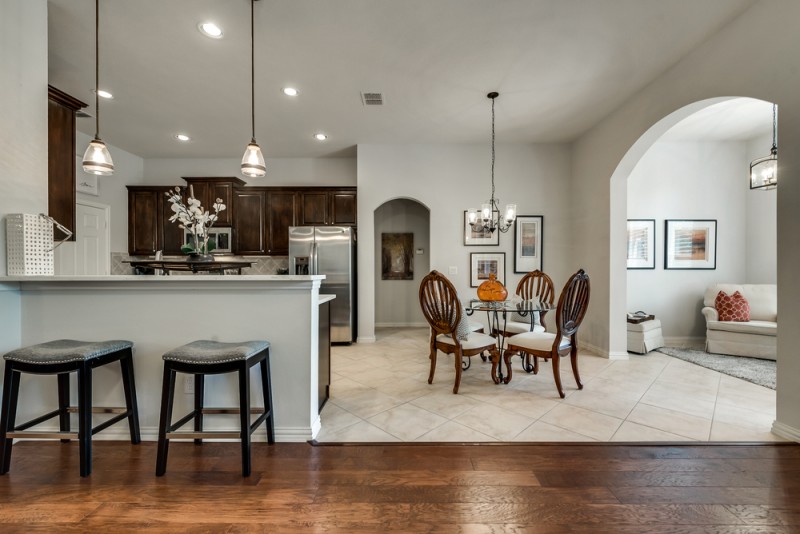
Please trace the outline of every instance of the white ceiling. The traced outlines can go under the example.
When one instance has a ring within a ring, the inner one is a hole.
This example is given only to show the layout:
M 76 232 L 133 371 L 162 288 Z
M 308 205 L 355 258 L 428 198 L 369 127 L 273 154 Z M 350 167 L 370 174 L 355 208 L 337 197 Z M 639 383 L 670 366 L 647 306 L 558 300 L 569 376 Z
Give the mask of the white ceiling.
M 705 108 L 682 120 L 665 133 L 660 139 L 664 141 L 744 141 L 759 136 L 766 135 L 771 136 L 773 128 L 773 104 L 762 100 L 747 98 L 735 98 Z
M 256 44 L 256 137 L 267 157 L 353 156 L 358 143 L 484 143 L 490 139 L 490 104 L 485 93 L 497 89 L 501 94 L 497 101 L 497 143 L 561 142 L 575 139 L 708 37 L 753 4 L 751 0 L 363 0 L 259 0 L 255 6 Z M 100 2 L 100 86 L 114 93 L 114 101 L 101 100 L 101 137 L 109 143 L 145 158 L 240 157 L 250 137 L 249 1 L 245 0 L 104 0 Z M 92 105 L 86 110 L 94 116 L 94 3 L 90 0 L 49 0 L 49 83 Z M 201 36 L 196 24 L 211 19 L 224 29 L 224 39 L 214 40 Z M 383 92 L 386 103 L 381 107 L 363 107 L 359 92 Z M 94 119 L 78 120 L 79 131 L 94 134 Z M 301 93 L 294 100 L 281 94 L 281 87 L 296 86 Z M 191 143 L 180 143 L 172 138 L 179 131 L 193 136 Z M 319 130 L 331 136 L 324 144 L 311 138 Z

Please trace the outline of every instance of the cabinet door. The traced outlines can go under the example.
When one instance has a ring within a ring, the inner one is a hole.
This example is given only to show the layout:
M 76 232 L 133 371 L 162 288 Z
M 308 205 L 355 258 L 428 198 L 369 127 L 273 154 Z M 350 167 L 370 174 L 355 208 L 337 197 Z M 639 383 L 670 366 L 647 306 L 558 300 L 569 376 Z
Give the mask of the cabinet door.
M 218 226 L 232 226 L 232 219 L 233 205 L 232 198 L 233 186 L 229 183 L 217 183 L 213 184 L 209 184 L 208 210 L 213 212 L 213 205 L 217 198 L 222 199 L 222 203 L 227 207 L 224 211 L 218 213 L 218 219 L 215 224 Z
M 170 204 L 167 199 L 166 192 L 171 191 L 171 188 L 167 187 L 157 193 L 158 198 L 159 210 L 158 220 L 163 229 L 160 233 L 162 240 L 159 245 L 159 249 L 166 255 L 182 255 L 181 247 L 184 243 L 184 231 L 178 222 L 170 222 L 170 218 L 173 214 Z
M 295 225 L 295 194 L 292 192 L 270 192 L 268 204 L 268 224 L 269 240 L 267 253 L 271 255 L 288 255 L 289 243 L 288 235 L 289 231 L 289 227 Z
M 305 191 L 300 193 L 301 197 L 300 216 L 300 225 L 323 225 L 328 223 L 328 211 L 329 197 L 327 191 L 315 192 Z
M 239 190 L 234 193 L 234 210 L 233 217 L 234 239 L 234 253 L 248 255 L 262 255 L 266 253 L 266 226 L 265 222 L 266 204 L 266 191 L 249 192 L 245 190 Z
M 158 207 L 158 201 L 162 200 L 163 195 L 156 190 L 138 190 L 129 192 L 128 199 L 129 200 L 128 211 L 129 224 L 128 229 L 128 251 L 130 255 L 153 255 L 160 244 L 159 233 L 160 219 Z
M 335 191 L 331 193 L 331 223 L 335 225 L 356 225 L 357 218 L 356 199 L 356 193 L 349 191 Z

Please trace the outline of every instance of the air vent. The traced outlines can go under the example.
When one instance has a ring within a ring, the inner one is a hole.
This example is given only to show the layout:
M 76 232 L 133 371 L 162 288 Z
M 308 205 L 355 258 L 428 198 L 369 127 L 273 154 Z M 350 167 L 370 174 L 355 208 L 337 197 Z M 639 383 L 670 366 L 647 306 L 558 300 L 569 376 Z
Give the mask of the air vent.
M 79 118 L 90 118 L 93 116 L 81 110 L 79 110 L 75 112 L 75 116 Z
M 361 94 L 363 105 L 368 106 L 383 105 L 383 97 L 382 93 L 374 92 L 362 92 Z

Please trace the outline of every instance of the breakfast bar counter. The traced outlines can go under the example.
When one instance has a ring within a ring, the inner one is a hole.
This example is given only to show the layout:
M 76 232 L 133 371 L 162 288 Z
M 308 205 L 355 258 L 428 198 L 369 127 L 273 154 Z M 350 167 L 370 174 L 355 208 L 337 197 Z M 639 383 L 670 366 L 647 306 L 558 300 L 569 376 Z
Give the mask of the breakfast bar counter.
M 227 342 L 267 339 L 271 345 L 271 363 L 276 437 L 277 441 L 305 441 L 314 438 L 319 430 L 318 391 L 319 305 L 330 297 L 319 293 L 322 275 L 216 276 L 174 275 L 170 276 L 86 276 L 0 277 L 0 354 L 25 346 L 57 339 L 98 340 L 125 339 L 133 342 L 135 376 L 143 440 L 156 440 L 164 353 L 183 344 L 202 339 Z M 29 381 L 21 394 L 18 411 L 20 420 L 57 407 L 56 381 L 49 376 L 25 376 Z M 119 374 L 100 367 L 95 373 L 94 399 L 98 405 L 113 404 L 123 396 Z M 227 375 L 209 376 L 206 404 L 210 406 L 235 405 L 237 400 L 235 377 Z M 179 376 L 174 413 L 191 410 L 191 381 Z M 206 425 L 209 429 L 230 430 L 238 428 L 238 421 L 224 416 L 210 416 Z M 121 426 L 97 436 L 101 439 L 127 439 L 125 427 Z M 253 406 L 263 406 L 263 399 L 253 392 Z M 255 433 L 253 439 L 264 441 L 266 436 Z

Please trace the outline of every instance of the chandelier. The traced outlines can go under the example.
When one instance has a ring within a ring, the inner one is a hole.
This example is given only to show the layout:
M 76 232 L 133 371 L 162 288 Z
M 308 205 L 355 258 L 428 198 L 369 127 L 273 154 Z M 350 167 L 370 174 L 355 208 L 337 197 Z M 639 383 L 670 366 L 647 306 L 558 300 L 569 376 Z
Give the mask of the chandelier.
M 468 219 L 469 223 L 474 230 L 481 230 L 493 233 L 496 229 L 504 233 L 508 231 L 515 221 L 517 208 L 516 204 L 507 204 L 502 219 L 500 216 L 499 199 L 495 197 L 494 168 L 495 170 L 495 99 L 499 96 L 499 92 L 491 92 L 486 96 L 491 99 L 492 105 L 491 154 L 491 195 L 490 199 L 482 204 L 480 210 L 473 208 L 468 209 Z
M 777 187 L 777 155 L 778 151 L 777 144 L 777 105 L 773 103 L 773 143 L 769 155 L 752 161 L 750 165 L 750 190 L 754 189 L 769 190 Z

